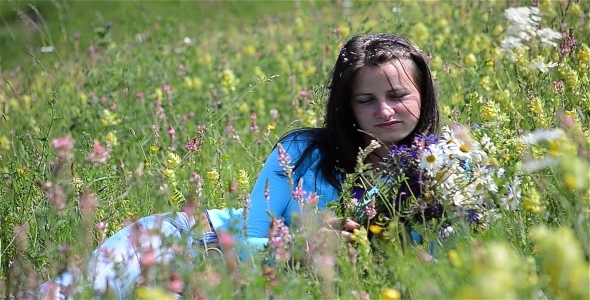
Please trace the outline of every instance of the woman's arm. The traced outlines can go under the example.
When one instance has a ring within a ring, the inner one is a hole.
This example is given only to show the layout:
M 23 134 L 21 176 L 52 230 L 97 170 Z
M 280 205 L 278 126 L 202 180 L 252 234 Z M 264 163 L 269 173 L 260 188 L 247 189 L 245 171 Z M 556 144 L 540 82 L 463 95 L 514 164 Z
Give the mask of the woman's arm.
M 278 147 L 275 147 L 267 159 L 256 181 L 250 196 L 248 214 L 245 225 L 247 238 L 267 238 L 269 234 L 271 222 L 270 214 L 276 218 L 285 218 L 290 220 L 290 216 L 286 216 L 293 210 L 288 206 L 296 204 L 292 200 L 292 191 L 294 187 L 289 185 L 289 181 L 279 163 L 279 152 Z M 288 136 L 280 142 L 285 151 L 291 157 L 292 165 L 299 158 L 301 154 L 309 144 L 304 137 L 299 136 L 295 138 Z M 300 169 L 305 170 L 306 166 L 302 165 Z M 268 185 L 268 194 L 265 193 Z M 296 178 L 293 178 L 295 184 Z

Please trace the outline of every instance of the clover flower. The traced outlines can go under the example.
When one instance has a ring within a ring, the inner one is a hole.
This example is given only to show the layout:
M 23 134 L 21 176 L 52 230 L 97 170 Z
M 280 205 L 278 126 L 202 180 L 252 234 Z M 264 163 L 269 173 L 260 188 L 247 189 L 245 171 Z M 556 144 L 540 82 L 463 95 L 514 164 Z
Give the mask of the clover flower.
M 86 160 L 91 162 L 94 163 L 105 163 L 110 157 L 108 150 L 104 147 L 96 140 L 94 140 L 93 150 L 92 151 L 86 158 Z
M 286 261 L 291 258 L 290 247 L 293 240 L 288 228 L 281 219 L 273 219 L 269 241 L 269 245 L 272 250 L 274 254 L 274 258 L 279 261 Z

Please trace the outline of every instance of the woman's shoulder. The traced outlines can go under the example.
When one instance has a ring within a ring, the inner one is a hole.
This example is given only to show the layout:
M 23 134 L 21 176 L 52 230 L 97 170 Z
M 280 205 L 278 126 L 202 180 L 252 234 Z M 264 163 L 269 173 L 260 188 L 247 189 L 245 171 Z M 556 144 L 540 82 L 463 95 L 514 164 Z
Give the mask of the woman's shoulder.
M 281 145 L 285 150 L 289 152 L 294 150 L 299 152 L 304 151 L 309 148 L 317 148 L 325 139 L 325 133 L 323 128 L 302 128 L 289 131 L 285 134 L 278 140 L 277 145 Z

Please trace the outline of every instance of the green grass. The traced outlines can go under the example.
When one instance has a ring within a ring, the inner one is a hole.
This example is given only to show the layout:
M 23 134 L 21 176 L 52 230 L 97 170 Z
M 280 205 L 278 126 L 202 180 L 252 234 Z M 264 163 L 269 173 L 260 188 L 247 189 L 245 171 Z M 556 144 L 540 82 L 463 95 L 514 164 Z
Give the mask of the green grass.
M 2 0 L 0 18 L 3 27 L 0 33 L 0 70 L 10 70 L 18 65 L 28 66 L 32 60 L 25 49 L 39 56 L 39 49 L 44 46 L 54 46 L 58 57 L 63 60 L 72 50 L 76 33 L 80 35 L 78 47 L 83 51 L 95 40 L 95 29 L 105 27 L 108 23 L 112 26 L 109 31 L 113 41 L 119 41 L 125 37 L 133 37 L 145 30 L 147 24 L 165 26 L 178 25 L 178 21 L 182 20 L 183 26 L 192 30 L 183 32 L 187 36 L 194 36 L 201 24 L 209 23 L 216 28 L 225 28 L 250 24 L 261 17 L 293 10 L 295 3 L 291 1 L 275 1 L 271 0 L 259 1 L 242 0 L 236 1 L 216 1 L 154 0 L 90 1 L 86 0 L 76 1 L 24 1 L 20 0 L 12 1 Z M 181 33 L 175 28 L 175 34 Z M 185 36 L 177 36 L 180 40 Z
M 502 41 L 507 37 L 506 2 L 489 3 L 474 1 L 402 2 L 358 1 L 349 8 L 337 3 L 305 3 L 297 10 L 291 2 L 145 2 L 143 13 L 136 2 L 73 2 L 57 11 L 51 2 L 42 2 L 45 24 L 26 35 L 20 20 L 6 12 L 7 2 L 2 2 L 2 15 L 8 27 L 2 27 L 2 77 L 0 88 L 0 294 L 34 289 L 66 266 L 85 268 L 85 260 L 103 239 L 134 220 L 155 213 L 179 210 L 191 196 L 198 200 L 199 209 L 241 206 L 273 144 L 286 132 L 296 127 L 321 126 L 327 79 L 341 44 L 353 34 L 368 32 L 392 32 L 407 36 L 430 57 L 431 68 L 439 90 L 441 112 L 445 124 L 460 123 L 470 128 L 474 137 L 489 136 L 494 147 L 489 147 L 493 162 L 507 171 L 497 182 L 501 190 L 490 197 L 499 202 L 510 184 L 516 193 L 514 207 L 498 209 L 498 218 L 486 228 L 471 230 L 458 223 L 453 237 L 442 242 L 435 227 L 414 225 L 428 240 L 423 244 L 408 244 L 396 238 L 370 250 L 361 231 L 353 247 L 361 252 L 354 263 L 344 243 L 333 242 L 321 252 L 312 251 L 306 265 L 267 264 L 264 259 L 273 253 L 262 253 L 253 266 L 243 266 L 238 271 L 224 264 L 196 261 L 195 269 L 177 274 L 185 284 L 187 298 L 203 293 L 211 297 L 231 298 L 237 289 L 244 298 L 354 298 L 353 293 L 384 299 L 408 298 L 587 298 L 590 210 L 588 181 L 590 132 L 590 25 L 586 22 L 590 8 L 587 2 L 569 3 L 541 1 L 542 27 L 560 28 L 560 24 L 572 24 L 578 44 L 560 58 L 559 48 L 541 45 L 537 37 L 526 43 L 527 48 L 511 54 L 500 51 Z M 562 128 L 564 136 L 534 145 L 525 145 L 523 135 L 533 130 Z M 137 296 L 164 296 L 170 273 L 162 271 L 156 290 L 137 289 Z M 87 161 L 95 142 L 108 147 L 110 158 L 101 164 Z M 294 233 L 296 239 L 323 239 L 313 221 Z M 555 159 L 557 165 L 534 172 L 523 171 L 522 165 L 545 158 Z M 74 147 L 60 154 L 53 142 L 68 135 L 73 139 Z M 436 263 L 426 262 L 423 255 L 430 242 L 437 243 Z M 184 143 L 195 138 L 204 138 L 199 153 L 186 151 Z M 530 67 L 533 62 L 560 62 L 545 73 Z M 45 41 L 55 41 L 57 52 L 42 54 L 36 50 Z M 92 204 L 91 193 L 98 200 L 89 213 L 83 213 L 82 204 Z M 393 223 L 386 233 L 395 237 L 402 224 Z M 112 21 L 108 36 L 100 37 L 97 31 Z M 306 257 L 305 249 L 295 244 L 293 256 Z M 79 43 L 71 39 L 76 31 L 82 32 Z M 195 44 L 184 44 L 184 37 L 195 38 Z M 60 188 L 65 197 L 51 196 Z M 29 47 L 34 58 L 22 51 Z M 86 49 L 94 44 L 94 56 Z M 59 22 L 58 12 L 68 17 Z M 24 68 L 10 72 L 18 64 Z M 92 293 L 85 289 L 81 298 Z M 146 38 L 138 42 L 137 33 Z M 167 132 L 175 128 L 174 138 Z M 271 284 L 273 275 L 279 284 Z

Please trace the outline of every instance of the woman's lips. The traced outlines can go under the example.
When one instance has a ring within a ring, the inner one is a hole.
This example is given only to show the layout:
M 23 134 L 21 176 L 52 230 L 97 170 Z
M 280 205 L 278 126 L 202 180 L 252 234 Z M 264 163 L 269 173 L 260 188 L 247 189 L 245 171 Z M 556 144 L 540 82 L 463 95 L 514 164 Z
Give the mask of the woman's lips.
M 394 127 L 398 124 L 402 122 L 398 121 L 394 121 L 396 120 L 392 121 L 391 121 L 378 124 L 377 127 L 385 129 L 393 128 Z

